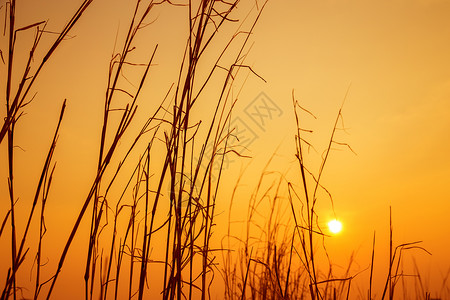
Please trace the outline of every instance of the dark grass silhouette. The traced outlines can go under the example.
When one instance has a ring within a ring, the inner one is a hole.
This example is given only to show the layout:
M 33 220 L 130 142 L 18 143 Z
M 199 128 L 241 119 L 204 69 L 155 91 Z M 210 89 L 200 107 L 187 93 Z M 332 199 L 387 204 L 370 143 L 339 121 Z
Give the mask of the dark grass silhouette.
M 84 236 L 86 251 L 82 261 L 84 273 L 79 275 L 86 299 L 147 299 L 150 291 L 155 291 L 162 299 L 209 299 L 217 296 L 210 291 L 212 283 L 223 280 L 226 299 L 349 299 L 352 279 L 359 274 L 350 274 L 350 265 L 344 277 L 336 277 L 324 245 L 327 234 L 321 229 L 317 210 L 318 190 L 329 192 L 319 183 L 332 147 L 349 147 L 334 137 L 343 113 L 339 111 L 318 172 L 314 173 L 306 168 L 304 150 L 312 146 L 304 135 L 309 132 L 301 126 L 302 119 L 312 114 L 301 106 L 292 95 L 297 132 L 293 132 L 296 144 L 296 158 L 300 181 L 292 181 L 277 172 L 269 172 L 269 161 L 249 201 L 245 238 L 234 236 L 229 229 L 220 249 L 214 248 L 211 241 L 214 233 L 216 207 L 225 156 L 240 156 L 235 129 L 230 126 L 232 111 L 239 95 L 233 94 L 233 88 L 241 77 L 250 76 L 263 80 L 245 61 L 251 35 L 266 5 L 255 2 L 254 10 L 243 21 L 233 18 L 239 1 L 215 1 L 207 0 L 185 3 L 189 16 L 189 34 L 178 77 L 163 99 L 157 100 L 156 108 L 142 124 L 136 117 L 141 102 L 148 98 L 143 92 L 158 51 L 158 45 L 149 50 L 146 62 L 133 61 L 132 53 L 139 46 L 136 41 L 143 28 L 151 25 L 151 16 L 155 7 L 178 5 L 167 1 L 137 1 L 120 51 L 114 53 L 110 62 L 99 136 L 96 171 L 84 198 L 79 200 L 79 210 L 74 213 L 75 221 L 67 235 L 59 256 L 49 258 L 57 265 L 49 277 L 43 276 L 43 245 L 51 242 L 46 239 L 49 197 L 57 167 L 54 155 L 59 135 L 64 134 L 64 115 L 70 99 L 63 101 L 59 119 L 55 120 L 55 131 L 38 179 L 33 199 L 22 199 L 14 183 L 15 174 L 23 171 L 15 168 L 15 130 L 29 103 L 40 101 L 29 92 L 37 88 L 36 81 L 54 54 L 89 8 L 93 0 L 83 2 L 46 50 L 40 39 L 48 33 L 45 21 L 16 28 L 16 0 L 11 0 L 1 7 L 6 21 L 2 26 L 6 43 L 1 49 L 2 68 L 1 79 L 4 83 L 6 110 L 0 132 L 0 145 L 5 148 L 8 189 L 0 193 L 10 204 L 1 222 L 0 239 L 3 248 L 2 259 L 9 259 L 9 266 L 1 270 L 5 277 L 1 287 L 1 299 L 55 299 L 54 291 L 61 283 L 63 273 L 76 236 Z M 408 249 L 425 250 L 415 242 L 394 246 L 391 225 L 387 279 L 381 298 L 393 299 L 398 283 L 405 277 L 401 270 L 402 252 Z M 35 36 L 23 69 L 16 65 L 16 42 L 22 31 L 35 31 Z M 125 69 L 140 75 L 133 88 L 123 88 Z M 207 101 L 214 106 L 212 115 L 199 120 L 194 114 Z M 417 297 L 431 299 L 417 270 Z M 203 95 L 215 78 L 220 79 L 215 99 Z M 373 249 L 370 265 L 370 281 L 367 299 L 373 299 L 372 277 L 376 254 Z M 18 218 L 17 201 L 31 201 L 30 212 L 20 212 L 24 219 Z M 259 210 L 267 200 L 270 210 L 268 218 L 258 218 Z M 32 274 L 31 284 L 17 277 L 19 270 Z M 235 28 L 217 53 L 217 47 L 224 38 L 219 33 Z M 328 271 L 316 262 L 319 256 L 326 256 L 329 262 Z M 150 278 L 155 269 L 163 275 L 159 284 Z M 450 295 L 445 286 L 449 274 L 444 279 L 441 298 Z M 80 223 L 89 221 L 89 230 L 83 230 Z M 35 55 L 38 49 L 45 52 L 41 59 Z M 229 203 L 231 212 L 236 188 Z

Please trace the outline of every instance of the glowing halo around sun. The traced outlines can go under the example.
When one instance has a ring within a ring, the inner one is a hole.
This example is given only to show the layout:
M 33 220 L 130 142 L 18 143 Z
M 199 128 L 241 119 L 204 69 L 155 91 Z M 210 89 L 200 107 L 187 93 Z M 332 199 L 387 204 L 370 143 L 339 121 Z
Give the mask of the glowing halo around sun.
M 335 219 L 332 220 L 328 222 L 328 227 L 330 231 L 334 234 L 341 232 L 342 228 L 342 223 L 339 221 Z

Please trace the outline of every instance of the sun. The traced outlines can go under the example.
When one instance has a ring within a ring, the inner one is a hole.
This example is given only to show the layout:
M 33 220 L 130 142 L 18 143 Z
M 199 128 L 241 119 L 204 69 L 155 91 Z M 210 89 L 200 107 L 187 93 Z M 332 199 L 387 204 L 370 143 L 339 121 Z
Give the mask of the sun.
M 328 222 L 328 224 L 329 230 L 334 234 L 335 234 L 339 233 L 342 229 L 342 223 L 339 221 L 335 219 L 334 219 Z

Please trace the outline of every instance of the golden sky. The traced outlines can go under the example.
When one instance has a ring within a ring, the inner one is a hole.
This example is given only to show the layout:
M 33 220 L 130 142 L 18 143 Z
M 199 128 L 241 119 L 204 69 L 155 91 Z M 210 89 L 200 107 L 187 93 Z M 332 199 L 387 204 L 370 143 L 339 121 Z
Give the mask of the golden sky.
M 256 137 L 243 153 L 252 159 L 233 159 L 224 171 L 224 197 L 218 205 L 218 222 L 226 221 L 229 195 L 239 173 L 245 168 L 243 183 L 239 188 L 242 202 L 235 204 L 235 220 L 245 217 L 249 196 L 264 165 L 275 154 L 269 169 L 296 178 L 294 135 L 295 123 L 292 105 L 292 91 L 301 104 L 316 116 L 316 120 L 303 114 L 305 127 L 315 132 L 307 137 L 316 148 L 309 153 L 311 171 L 317 172 L 321 155 L 327 145 L 337 114 L 348 91 L 342 111 L 346 131 L 337 132 L 336 141 L 349 144 L 355 153 L 342 146 L 336 146 L 330 156 L 321 182 L 333 196 L 336 216 L 345 224 L 342 233 L 329 239 L 328 249 L 337 264 L 346 266 L 352 252 L 356 251 L 356 272 L 368 268 L 374 230 L 377 235 L 376 277 L 383 278 L 387 258 L 389 223 L 389 207 L 393 207 L 394 243 L 423 241 L 422 246 L 432 253 L 431 257 L 420 251 L 414 254 L 431 286 L 439 290 L 442 276 L 449 269 L 450 201 L 448 186 L 450 182 L 450 28 L 450 2 L 442 0 L 341 0 L 300 1 L 296 0 L 269 0 L 250 39 L 250 46 L 245 61 L 264 81 L 250 73 L 239 95 L 234 116 L 254 131 Z M 17 141 L 25 151 L 17 154 L 17 187 L 23 191 L 21 198 L 31 197 L 32 190 L 26 191 L 30 181 L 35 185 L 35 170 L 42 165 L 63 98 L 68 98 L 68 107 L 57 150 L 59 179 L 55 181 L 53 206 L 49 210 L 57 212 L 48 222 L 64 231 L 71 227 L 75 218 L 73 211 L 79 209 L 95 171 L 107 69 L 117 36 L 119 45 L 135 2 L 124 0 L 95 0 L 86 14 L 55 55 L 37 83 L 37 95 L 17 129 Z M 186 42 L 186 8 L 165 5 L 157 9 L 152 18 L 156 22 L 147 28 L 139 39 L 140 47 L 133 58 L 147 60 L 155 45 L 159 44 L 146 91 L 152 101 L 142 103 L 140 120 L 154 110 L 154 103 L 161 101 L 176 78 Z M 48 30 L 57 31 L 81 1 L 48 1 L 20 1 L 17 5 L 17 27 L 49 19 Z M 274 114 L 259 126 L 246 112 L 262 92 L 275 106 Z M 0 148 L 2 181 L 0 185 L 2 197 L 6 197 L 6 149 L 3 143 Z M 324 224 L 333 217 L 330 202 L 326 198 L 319 204 Z M 256 1 L 245 0 L 238 5 L 241 19 Z M 210 113 L 210 107 L 206 104 L 199 107 L 199 117 Z M 26 50 L 28 43 L 18 44 L 19 53 Z M 2 216 L 8 207 L 1 204 Z M 2 103 L 1 113 L 3 118 L 5 111 Z M 4 86 L 2 65 L 2 92 Z M 136 74 L 127 74 L 132 80 Z M 2 38 L 2 50 L 6 41 Z

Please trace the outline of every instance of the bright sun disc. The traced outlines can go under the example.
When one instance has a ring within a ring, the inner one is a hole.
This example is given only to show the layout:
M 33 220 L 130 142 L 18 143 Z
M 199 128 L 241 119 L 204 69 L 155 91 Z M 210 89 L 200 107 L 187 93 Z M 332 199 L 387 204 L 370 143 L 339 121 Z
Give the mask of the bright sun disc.
M 339 221 L 335 219 L 328 222 L 328 226 L 330 231 L 335 234 L 339 233 L 342 229 L 342 223 Z

